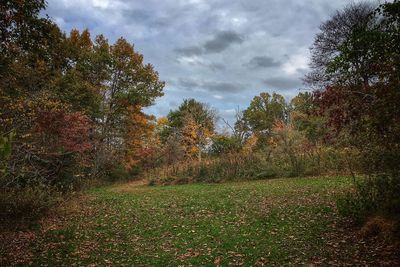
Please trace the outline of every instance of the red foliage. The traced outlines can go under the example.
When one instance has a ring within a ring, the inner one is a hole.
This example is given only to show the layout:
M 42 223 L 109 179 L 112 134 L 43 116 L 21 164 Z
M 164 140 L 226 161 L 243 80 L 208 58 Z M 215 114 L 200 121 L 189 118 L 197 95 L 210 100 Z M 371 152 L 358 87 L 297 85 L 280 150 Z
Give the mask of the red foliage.
M 80 112 L 67 113 L 66 111 L 59 109 L 54 109 L 52 110 L 40 111 L 36 121 L 37 126 L 36 131 L 41 134 L 48 143 L 49 146 L 55 149 L 62 149 L 69 152 L 76 152 L 81 154 L 86 152 L 92 148 L 93 144 L 90 137 L 90 133 L 92 126 L 90 119 L 85 115 Z
M 347 120 L 345 110 L 342 106 L 345 104 L 346 98 L 344 91 L 337 88 L 332 87 L 328 87 L 324 90 L 318 90 L 313 93 L 313 100 L 317 107 L 316 113 L 320 116 L 324 116 L 328 115 L 328 121 L 329 125 L 333 127 L 334 129 L 339 130 L 344 126 Z

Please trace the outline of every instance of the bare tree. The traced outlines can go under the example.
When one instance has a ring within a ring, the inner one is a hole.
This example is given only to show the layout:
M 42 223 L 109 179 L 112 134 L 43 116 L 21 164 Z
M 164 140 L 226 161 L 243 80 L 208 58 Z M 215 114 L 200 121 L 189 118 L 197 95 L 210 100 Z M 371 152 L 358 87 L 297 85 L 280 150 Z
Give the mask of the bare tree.
M 337 64 L 343 51 L 352 51 L 357 53 L 357 49 L 363 49 L 366 45 L 361 43 L 359 47 L 355 49 L 354 42 L 350 42 L 351 38 L 358 33 L 372 28 L 376 23 L 377 17 L 373 13 L 377 5 L 365 2 L 361 2 L 356 4 L 353 3 L 349 5 L 342 11 L 338 11 L 327 21 L 320 26 L 320 32 L 316 36 L 313 44 L 311 48 L 311 61 L 310 66 L 312 70 L 305 78 L 304 81 L 309 86 L 319 89 L 333 83 L 360 83 L 358 82 L 368 83 L 369 78 L 368 53 L 365 51 L 359 51 L 361 56 L 354 55 L 353 60 L 343 68 L 337 68 Z

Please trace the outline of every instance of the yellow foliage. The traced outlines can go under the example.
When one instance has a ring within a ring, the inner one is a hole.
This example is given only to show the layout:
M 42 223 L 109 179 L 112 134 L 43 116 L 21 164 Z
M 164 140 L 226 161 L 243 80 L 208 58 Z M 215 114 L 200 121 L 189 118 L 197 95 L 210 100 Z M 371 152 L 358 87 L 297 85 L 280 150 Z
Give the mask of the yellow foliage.
M 247 154 L 252 153 L 254 149 L 256 146 L 258 141 L 258 137 L 257 136 L 253 134 L 247 140 L 243 147 L 243 152 Z

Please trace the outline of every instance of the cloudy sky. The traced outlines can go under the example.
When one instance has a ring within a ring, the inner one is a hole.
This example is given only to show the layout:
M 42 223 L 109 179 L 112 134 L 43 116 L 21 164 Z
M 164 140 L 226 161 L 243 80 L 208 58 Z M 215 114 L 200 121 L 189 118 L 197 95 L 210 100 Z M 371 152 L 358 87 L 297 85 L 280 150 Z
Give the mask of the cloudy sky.
M 147 63 L 152 63 L 160 74 L 160 78 L 166 82 L 165 93 L 148 112 L 159 116 L 167 114 L 169 110 L 177 108 L 183 99 L 192 98 L 208 103 L 218 110 L 220 116 L 231 121 L 236 108 L 246 108 L 253 97 L 263 91 L 280 93 L 289 99 L 304 88 L 301 79 L 307 71 L 310 46 L 320 24 L 338 9 L 345 6 L 349 0 L 167 0 L 48 0 L 47 14 L 65 31 L 69 32 L 72 28 L 83 29 L 88 28 L 93 35 L 103 33 L 113 43 L 120 35 L 134 43 L 136 50 L 143 54 Z

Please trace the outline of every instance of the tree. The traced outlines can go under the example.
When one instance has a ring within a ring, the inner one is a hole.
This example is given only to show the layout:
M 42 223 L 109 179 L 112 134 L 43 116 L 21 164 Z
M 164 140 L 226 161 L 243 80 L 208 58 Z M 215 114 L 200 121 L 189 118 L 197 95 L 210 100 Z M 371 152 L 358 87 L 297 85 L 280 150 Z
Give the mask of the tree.
M 110 75 L 109 80 L 104 81 L 107 85 L 104 89 L 103 93 L 102 120 L 102 138 L 110 149 L 115 146 L 119 146 L 123 145 L 120 140 L 125 127 L 130 120 L 129 117 L 128 107 L 133 106 L 147 107 L 153 103 L 155 98 L 163 95 L 162 90 L 164 86 L 164 82 L 160 81 L 157 73 L 150 64 L 144 65 L 142 55 L 134 51 L 133 45 L 130 44 L 124 39 L 120 37 L 114 45 L 110 46 L 110 58 L 111 62 L 109 66 Z
M 307 151 L 306 146 L 306 141 L 303 134 L 299 131 L 295 129 L 291 123 L 287 123 L 278 119 L 274 124 L 272 131 L 273 133 L 269 141 L 272 147 L 271 153 L 274 161 L 281 162 L 288 162 L 290 166 L 290 175 L 295 177 L 303 173 L 304 167 L 304 158 Z M 285 158 L 282 160 L 278 158 L 283 156 Z
M 267 93 L 263 92 L 259 96 L 255 96 L 251 102 L 249 107 L 243 112 L 243 122 L 237 122 L 236 125 L 242 124 L 243 125 L 248 125 L 249 129 L 256 135 L 265 137 L 270 135 L 271 131 L 276 120 L 280 120 L 287 121 L 287 106 L 284 97 L 278 94 L 274 93 L 271 95 Z
M 164 141 L 166 136 L 178 134 L 182 143 L 185 148 L 186 154 L 189 158 L 195 155 L 201 160 L 202 152 L 209 141 L 209 137 L 211 137 L 215 130 L 215 124 L 216 116 L 215 112 L 206 105 L 193 99 L 185 99 L 176 111 L 169 111 L 168 118 L 169 125 L 162 134 L 164 137 Z
M 235 135 L 231 136 L 222 134 L 213 135 L 210 150 L 210 154 L 213 155 L 219 156 L 223 154 L 225 154 L 239 152 L 242 147 L 242 143 L 240 141 Z
M 0 87 L 3 92 L 14 96 L 36 91 L 40 90 L 49 85 L 54 76 L 59 74 L 64 63 L 63 50 L 62 48 L 64 36 L 56 25 L 50 20 L 39 16 L 40 11 L 45 8 L 45 2 L 41 0 L 11 1 L 7 0 L 1 2 L 0 7 Z
M 105 36 L 99 35 L 93 40 L 88 30 L 81 31 L 73 30 L 67 37 L 50 19 L 41 16 L 46 3 L 41 0 L 27 0 L 25 1 L 3 1 L 0 5 L 0 107 L 0 132 L 15 131 L 14 146 L 10 158 L 12 169 L 9 176 L 15 181 L 32 182 L 38 183 L 56 180 L 67 164 L 69 169 L 77 169 L 93 167 L 93 175 L 104 169 L 107 162 L 122 163 L 125 155 L 138 155 L 139 146 L 131 146 L 136 142 L 142 142 L 145 134 L 149 131 L 148 117 L 142 112 L 142 108 L 153 104 L 155 98 L 161 96 L 164 85 L 152 65 L 143 63 L 143 55 L 135 51 L 133 45 L 121 38 L 111 46 Z M 126 153 L 128 147 L 132 148 L 132 152 Z
M 290 105 L 290 116 L 289 114 L 290 122 L 295 129 L 304 133 L 308 140 L 312 145 L 316 145 L 317 143 L 322 141 L 322 139 L 326 137 L 328 130 L 326 126 L 326 120 L 324 117 L 317 114 L 317 107 L 314 101 L 312 93 L 307 92 L 303 93 L 300 93 L 295 97 L 291 100 Z
M 8 161 L 12 151 L 12 141 L 15 135 L 15 131 L 10 131 L 12 132 L 6 133 L 8 134 L 0 133 L 0 178 L 2 178 L 2 176 L 6 174 L 7 167 Z
M 134 107 L 128 107 L 129 112 L 130 122 L 127 126 L 125 141 L 125 153 L 124 158 L 125 166 L 129 171 L 143 163 L 148 159 L 152 157 L 152 155 L 156 153 L 157 146 L 159 141 L 157 137 L 154 132 L 155 128 L 154 117 L 144 114 L 139 106 Z
M 369 63 L 368 44 L 363 42 L 352 43 L 351 40 L 356 40 L 355 36 L 367 31 L 373 28 L 377 20 L 372 14 L 375 7 L 365 1 L 357 4 L 351 4 L 341 11 L 337 11 L 335 15 L 320 26 L 320 32 L 316 36 L 313 44 L 311 48 L 311 62 L 310 66 L 312 70 L 305 78 L 306 83 L 315 88 L 324 87 L 330 84 L 351 84 L 366 83 L 373 78 Z M 341 57 L 344 51 L 352 53 L 352 60 L 343 61 Z
M 399 69 L 400 49 L 399 45 L 400 13 L 400 1 L 380 5 L 375 11 L 362 5 L 357 5 L 340 12 L 324 25 L 330 25 L 334 22 L 338 25 L 347 25 L 347 30 L 341 41 L 340 45 L 331 46 L 328 55 L 325 60 L 320 62 L 324 71 L 322 80 L 324 87 L 314 93 L 315 103 L 319 106 L 320 114 L 328 117 L 328 122 L 338 133 L 347 132 L 351 138 L 351 142 L 363 153 L 362 157 L 365 161 L 365 168 L 369 173 L 387 171 L 396 172 L 400 163 L 400 149 L 398 145 L 400 138 L 399 120 L 400 116 L 399 106 L 400 100 L 399 82 L 400 73 Z M 314 46 L 314 55 L 322 55 L 326 52 L 324 46 Z M 322 27 L 323 32 L 317 36 L 334 36 L 331 28 Z M 353 23 L 347 24 L 348 20 L 354 17 Z M 354 14 L 362 14 L 362 16 L 350 16 Z

